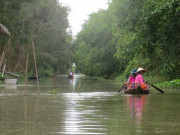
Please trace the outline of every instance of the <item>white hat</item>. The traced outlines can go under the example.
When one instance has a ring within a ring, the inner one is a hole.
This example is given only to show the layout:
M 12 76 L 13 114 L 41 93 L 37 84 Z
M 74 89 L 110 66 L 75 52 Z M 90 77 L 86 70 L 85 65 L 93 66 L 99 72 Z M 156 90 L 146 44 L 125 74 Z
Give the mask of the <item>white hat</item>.
M 143 68 L 139 67 L 137 71 L 135 72 L 137 73 L 141 71 L 147 71 Z

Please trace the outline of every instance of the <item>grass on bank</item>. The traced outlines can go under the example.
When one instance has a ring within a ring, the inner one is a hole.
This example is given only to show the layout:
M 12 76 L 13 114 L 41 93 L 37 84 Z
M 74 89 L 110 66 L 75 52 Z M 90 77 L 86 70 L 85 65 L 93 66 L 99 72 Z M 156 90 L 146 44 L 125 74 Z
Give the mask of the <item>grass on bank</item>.
M 157 84 L 158 87 L 170 88 L 177 89 L 175 88 L 180 88 L 180 79 L 175 79 L 171 81 L 165 81 Z

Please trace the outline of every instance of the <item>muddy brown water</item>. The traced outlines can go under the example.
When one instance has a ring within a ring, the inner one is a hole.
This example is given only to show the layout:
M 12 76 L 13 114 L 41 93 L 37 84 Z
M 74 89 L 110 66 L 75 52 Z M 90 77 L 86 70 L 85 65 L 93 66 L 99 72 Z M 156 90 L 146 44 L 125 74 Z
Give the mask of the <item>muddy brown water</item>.
M 11 85 L 0 83 L 0 135 L 104 135 L 155 135 L 153 134 L 162 135 L 176 135 L 180 134 L 180 89 L 173 90 L 165 89 L 165 94 L 160 93 L 154 89 L 152 89 L 149 95 L 126 95 L 122 93 L 116 93 L 122 84 L 118 81 L 110 80 L 105 80 L 98 78 L 92 78 L 84 76 L 75 76 L 74 80 L 66 78 L 68 76 L 57 76 L 53 79 L 44 78 L 40 79 L 40 88 L 41 94 L 37 95 L 37 90 L 36 81 L 28 81 L 27 96 L 23 96 L 24 92 L 24 84 Z

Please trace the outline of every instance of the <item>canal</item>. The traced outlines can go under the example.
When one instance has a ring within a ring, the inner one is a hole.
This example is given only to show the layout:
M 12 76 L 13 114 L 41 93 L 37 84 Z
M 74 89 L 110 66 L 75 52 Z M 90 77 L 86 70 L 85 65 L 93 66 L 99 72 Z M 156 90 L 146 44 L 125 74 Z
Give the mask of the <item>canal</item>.
M 176 135 L 180 134 L 180 89 L 176 89 L 172 90 L 168 89 L 164 89 L 165 93 L 163 95 L 153 88 L 148 95 L 127 95 L 117 92 L 122 85 L 119 81 L 111 80 L 106 80 L 99 78 L 92 78 L 84 76 L 77 76 L 73 79 L 70 79 L 65 76 L 57 76 L 53 79 L 41 78 L 39 83 L 41 95 L 37 95 L 37 90 L 36 81 L 28 81 L 27 92 L 27 96 L 24 96 L 24 84 L 10 85 L 0 83 L 0 135 L 100 135 L 156 135 Z

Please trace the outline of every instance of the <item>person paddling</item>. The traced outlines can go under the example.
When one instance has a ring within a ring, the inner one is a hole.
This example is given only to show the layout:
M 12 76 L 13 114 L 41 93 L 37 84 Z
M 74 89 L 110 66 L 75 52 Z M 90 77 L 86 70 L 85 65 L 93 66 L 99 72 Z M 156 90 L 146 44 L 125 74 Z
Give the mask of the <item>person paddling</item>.
M 127 82 L 124 82 L 124 89 L 128 89 L 129 86 L 133 83 L 135 83 L 136 71 L 138 70 L 136 68 L 130 71 L 131 75 L 128 79 Z
M 127 82 L 127 86 L 132 83 L 135 82 L 136 74 L 137 69 L 136 68 L 130 71 L 131 72 L 131 76 L 129 77 Z
M 137 75 L 135 79 L 135 83 L 138 84 L 138 82 L 142 90 L 149 90 L 149 88 L 146 84 L 143 78 L 143 74 L 147 71 L 143 68 L 139 67 L 137 71 L 136 72 Z

